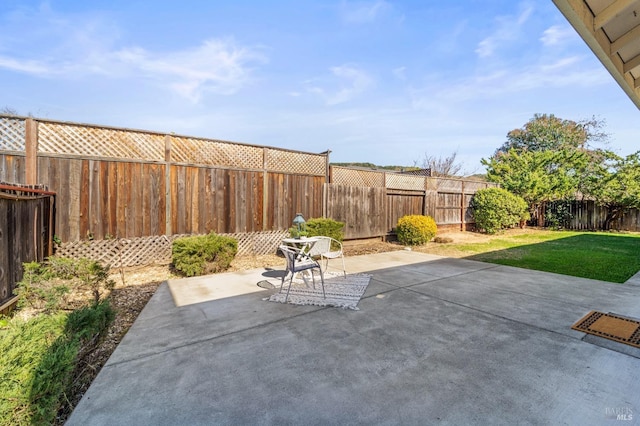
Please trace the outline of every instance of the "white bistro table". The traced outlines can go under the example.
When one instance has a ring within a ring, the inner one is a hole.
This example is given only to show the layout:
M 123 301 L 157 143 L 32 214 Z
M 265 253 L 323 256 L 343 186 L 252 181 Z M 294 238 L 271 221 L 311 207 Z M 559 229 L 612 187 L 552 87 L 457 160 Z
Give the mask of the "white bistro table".
M 298 238 L 286 238 L 282 240 L 283 244 L 297 248 L 306 253 L 309 251 L 318 240 L 318 238 L 312 237 L 302 237 Z

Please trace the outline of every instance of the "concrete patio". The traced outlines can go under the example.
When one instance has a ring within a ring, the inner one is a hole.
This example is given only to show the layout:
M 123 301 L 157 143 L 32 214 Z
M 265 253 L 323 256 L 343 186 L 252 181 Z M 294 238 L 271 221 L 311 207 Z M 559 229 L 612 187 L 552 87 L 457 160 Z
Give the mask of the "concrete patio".
M 638 276 L 623 285 L 406 251 L 347 257 L 347 272 L 366 272 L 373 276 L 358 311 L 274 303 L 262 300 L 273 291 L 257 287 L 256 282 L 276 277 L 275 271 L 256 270 L 171 281 L 161 285 L 72 414 L 67 425 L 352 424 L 581 424 L 608 424 L 623 414 L 627 420 L 622 424 L 640 424 L 640 349 L 574 331 L 569 327 L 593 309 L 640 319 L 640 280 Z

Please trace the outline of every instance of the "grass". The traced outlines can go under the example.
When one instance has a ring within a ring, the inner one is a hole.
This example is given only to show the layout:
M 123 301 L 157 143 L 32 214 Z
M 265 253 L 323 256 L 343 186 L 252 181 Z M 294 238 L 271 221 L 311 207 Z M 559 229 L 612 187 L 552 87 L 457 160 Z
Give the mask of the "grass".
M 544 271 L 617 283 L 623 283 L 640 270 L 640 234 L 627 234 L 596 232 L 550 231 L 532 231 L 516 235 L 503 235 L 492 238 L 488 242 L 461 244 L 448 244 L 447 250 L 457 251 L 463 257 L 474 260 L 529 269 Z
M 39 315 L 27 321 L 14 318 L 4 322 L 0 331 L 0 351 L 2 358 L 0 365 L 0 424 L 23 425 L 47 425 L 54 424 L 59 409 L 65 400 L 70 388 L 72 375 L 79 353 L 85 344 L 104 331 L 113 318 L 115 314 L 107 301 L 71 312 L 60 312 Z

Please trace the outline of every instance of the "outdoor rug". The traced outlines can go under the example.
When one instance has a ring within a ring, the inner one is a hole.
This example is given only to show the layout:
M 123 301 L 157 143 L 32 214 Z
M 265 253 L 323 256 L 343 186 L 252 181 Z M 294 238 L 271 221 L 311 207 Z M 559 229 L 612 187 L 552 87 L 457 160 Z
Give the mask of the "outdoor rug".
M 629 345 L 640 348 L 640 321 L 629 319 L 613 314 L 592 311 L 576 323 L 570 328 Z
M 324 274 L 324 283 L 326 298 L 323 298 L 322 286 L 318 277 L 316 277 L 316 289 L 313 288 L 313 281 L 309 278 L 305 281 L 299 275 L 294 278 L 286 303 L 301 305 L 331 306 L 344 308 L 358 310 L 357 304 L 365 292 L 370 280 L 371 276 L 366 274 L 347 274 L 346 279 L 343 273 L 328 272 Z M 264 299 L 273 302 L 285 303 L 286 292 L 288 285 L 288 280 L 285 280 L 284 286 L 281 292 L 276 292 L 269 297 Z M 257 284 L 262 287 L 266 287 L 262 282 Z M 280 289 L 280 282 L 275 288 Z

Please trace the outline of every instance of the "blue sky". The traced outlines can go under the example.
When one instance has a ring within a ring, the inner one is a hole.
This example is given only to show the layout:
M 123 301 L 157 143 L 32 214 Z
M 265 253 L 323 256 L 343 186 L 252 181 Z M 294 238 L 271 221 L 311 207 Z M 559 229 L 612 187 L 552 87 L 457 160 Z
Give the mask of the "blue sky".
M 624 155 L 639 149 L 640 113 L 552 3 L 548 1 L 476 0 L 446 2 L 377 0 L 363 1 L 330 0 L 145 1 L 124 0 L 60 1 L 2 0 L 0 7 L 0 107 L 43 118 L 167 132 L 314 152 L 332 151 L 331 162 L 368 162 L 380 165 L 412 165 L 430 155 L 444 157 L 456 152 L 467 173 L 483 173 L 480 158 L 488 158 L 505 140 L 506 132 L 523 126 L 536 113 L 552 113 L 564 119 L 582 120 L 593 116 L 606 122 L 606 130 L 611 136 L 608 148 Z

